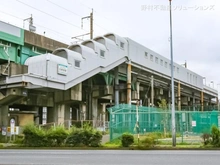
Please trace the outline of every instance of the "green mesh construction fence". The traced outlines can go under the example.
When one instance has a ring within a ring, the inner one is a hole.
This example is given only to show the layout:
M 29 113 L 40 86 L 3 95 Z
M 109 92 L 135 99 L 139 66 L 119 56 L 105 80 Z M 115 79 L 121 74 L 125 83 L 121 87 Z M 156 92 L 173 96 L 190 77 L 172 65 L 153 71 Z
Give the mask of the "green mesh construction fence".
M 110 135 L 110 140 L 114 139 L 122 135 L 123 133 L 128 132 L 134 134 L 138 133 L 157 132 L 172 132 L 171 125 L 171 111 L 167 110 L 162 110 L 157 108 L 151 107 L 138 106 L 125 104 L 121 104 L 110 108 L 108 110 L 110 113 L 110 121 L 109 125 Z M 204 133 L 210 133 L 210 129 L 212 125 L 220 126 L 220 115 L 219 111 L 212 110 L 214 111 L 176 111 L 175 115 L 176 127 L 176 133 L 182 133 L 194 135 L 198 135 Z M 138 125 L 137 122 L 137 115 L 138 117 Z

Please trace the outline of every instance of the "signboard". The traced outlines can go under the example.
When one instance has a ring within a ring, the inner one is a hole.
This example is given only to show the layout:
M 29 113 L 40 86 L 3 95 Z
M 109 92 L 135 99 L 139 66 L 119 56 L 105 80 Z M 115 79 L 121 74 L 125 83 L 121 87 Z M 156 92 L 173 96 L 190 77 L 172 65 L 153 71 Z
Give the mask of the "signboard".
M 192 127 L 196 127 L 196 121 L 192 121 Z
M 15 120 L 12 118 L 10 121 L 10 126 L 11 130 L 10 128 L 11 135 L 15 133 L 14 129 L 15 131 Z
M 67 75 L 68 67 L 68 66 L 62 64 L 58 64 L 58 74 L 65 75 Z
M 6 127 L 2 127 L 2 134 L 4 137 L 7 133 L 7 131 Z

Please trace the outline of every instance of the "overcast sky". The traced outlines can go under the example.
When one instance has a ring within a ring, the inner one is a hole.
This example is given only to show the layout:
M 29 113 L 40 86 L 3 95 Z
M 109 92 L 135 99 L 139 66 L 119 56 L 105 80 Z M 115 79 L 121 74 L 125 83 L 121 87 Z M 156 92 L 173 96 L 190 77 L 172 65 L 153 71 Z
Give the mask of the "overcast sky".
M 89 19 L 83 20 L 83 29 L 81 29 L 81 17 L 88 17 L 93 7 L 94 13 L 94 36 L 102 35 L 109 32 L 113 32 L 123 37 L 128 37 L 136 41 L 150 49 L 170 59 L 169 34 L 169 0 L 137 0 L 133 1 L 123 0 L 0 0 L 0 20 L 21 27 L 28 29 L 28 21 L 23 21 L 24 19 L 29 18 L 32 13 L 34 24 L 37 29 L 37 33 L 47 36 L 68 44 L 77 41 L 70 38 L 89 32 Z M 173 12 L 173 39 L 174 61 L 182 65 L 187 60 L 187 67 L 191 70 L 205 77 L 207 86 L 212 80 L 216 89 L 220 79 L 220 4 L 220 0 L 172 0 Z M 80 39 L 89 39 L 88 35 Z

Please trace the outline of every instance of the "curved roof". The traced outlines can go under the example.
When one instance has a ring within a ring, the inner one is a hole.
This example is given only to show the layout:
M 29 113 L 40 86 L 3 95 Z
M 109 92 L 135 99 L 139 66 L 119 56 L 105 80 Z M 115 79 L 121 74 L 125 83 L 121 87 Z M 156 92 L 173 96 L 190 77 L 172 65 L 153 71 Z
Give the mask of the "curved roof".
M 59 48 L 55 50 L 54 49 L 53 54 L 64 58 L 66 58 L 69 62 L 70 58 L 71 57 L 78 60 L 83 60 L 83 58 L 81 54 L 79 53 L 66 48 Z

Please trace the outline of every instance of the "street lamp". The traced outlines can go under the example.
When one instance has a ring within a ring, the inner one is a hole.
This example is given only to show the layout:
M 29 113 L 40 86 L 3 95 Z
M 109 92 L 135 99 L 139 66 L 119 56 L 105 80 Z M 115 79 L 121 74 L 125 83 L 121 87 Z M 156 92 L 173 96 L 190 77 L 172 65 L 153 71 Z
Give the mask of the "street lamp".
M 170 48 L 171 64 L 171 88 L 172 94 L 171 92 L 172 103 L 171 107 L 172 113 L 171 112 L 172 122 L 172 146 L 175 147 L 176 145 L 176 135 L 175 120 L 175 108 L 174 87 L 174 80 L 173 65 L 173 51 L 172 36 L 172 16 L 171 1 L 173 0 L 169 0 L 169 4 L 170 16 Z

